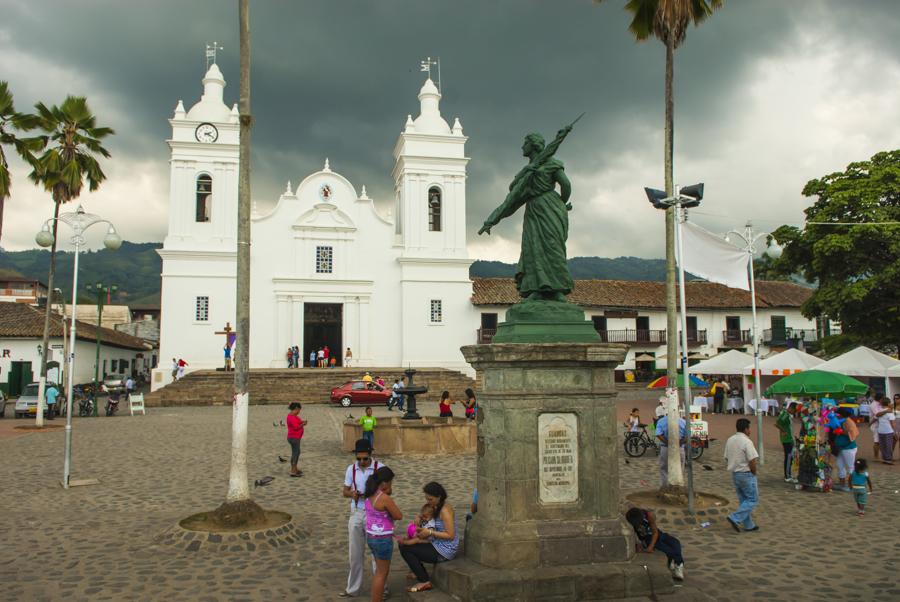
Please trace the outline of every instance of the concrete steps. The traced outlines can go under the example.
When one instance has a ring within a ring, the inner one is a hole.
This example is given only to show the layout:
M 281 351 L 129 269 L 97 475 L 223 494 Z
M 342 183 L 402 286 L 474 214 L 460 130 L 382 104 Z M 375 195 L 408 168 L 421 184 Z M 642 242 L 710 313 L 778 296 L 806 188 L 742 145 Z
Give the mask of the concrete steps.
M 264 369 L 250 370 L 250 404 L 275 404 L 296 401 L 303 403 L 328 403 L 331 389 L 351 380 L 359 379 L 368 370 L 373 377 L 382 375 L 387 386 L 392 385 L 394 380 L 403 375 L 403 369 L 396 367 L 358 369 L 354 368 L 296 369 Z M 180 380 L 144 396 L 147 407 L 172 406 L 196 406 L 232 403 L 234 372 L 202 370 L 190 373 Z M 437 401 L 443 390 L 449 390 L 454 400 L 463 400 L 465 388 L 475 388 L 475 380 L 460 372 L 439 368 L 419 368 L 415 376 L 413 384 L 429 386 L 429 392 L 417 398 L 424 401 Z

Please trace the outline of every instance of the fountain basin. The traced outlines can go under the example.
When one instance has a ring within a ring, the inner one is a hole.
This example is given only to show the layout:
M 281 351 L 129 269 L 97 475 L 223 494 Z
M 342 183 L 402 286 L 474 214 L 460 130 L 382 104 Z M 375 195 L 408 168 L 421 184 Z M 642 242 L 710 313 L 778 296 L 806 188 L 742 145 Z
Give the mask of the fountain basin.
M 438 417 L 428 416 L 415 420 L 403 419 L 399 417 L 379 418 L 374 433 L 374 449 L 378 456 L 407 453 L 418 454 L 455 453 L 475 452 L 476 448 L 476 438 L 477 428 L 474 421 L 459 417 Z M 343 452 L 352 452 L 356 440 L 362 438 L 362 428 L 355 419 L 348 419 L 343 422 L 343 433 L 342 448 Z

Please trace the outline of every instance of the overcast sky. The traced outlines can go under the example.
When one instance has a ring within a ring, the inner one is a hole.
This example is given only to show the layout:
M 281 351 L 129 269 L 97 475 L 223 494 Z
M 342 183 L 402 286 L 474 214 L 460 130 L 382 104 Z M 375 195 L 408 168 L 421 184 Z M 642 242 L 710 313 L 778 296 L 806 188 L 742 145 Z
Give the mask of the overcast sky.
M 663 86 L 664 48 L 656 39 L 637 44 L 630 36 L 623 0 L 609 0 L 598 6 L 586 0 L 305 0 L 288 2 L 251 2 L 253 57 L 253 198 L 262 208 L 274 203 L 288 179 L 296 184 L 330 158 L 332 168 L 369 193 L 386 210 L 392 194 L 391 151 L 407 115 L 418 111 L 417 93 L 424 79 L 417 63 L 427 55 L 441 57 L 444 91 L 440 109 L 449 121 L 458 115 L 469 138 L 468 223 L 470 252 L 473 259 L 516 259 L 521 216 L 506 221 L 488 239 L 475 234 L 483 219 L 503 198 L 510 179 L 521 165 L 520 146 L 524 134 L 537 129 L 548 137 L 582 111 L 588 112 L 558 152 L 574 185 L 569 255 L 662 257 L 663 217 L 644 199 L 642 186 L 662 187 Z M 706 182 L 706 200 L 690 219 L 721 233 L 752 218 L 765 230 L 800 221 L 809 201 L 799 194 L 805 182 L 897 146 L 900 139 L 900 6 L 896 0 L 731 0 L 700 28 L 692 28 L 676 56 L 675 168 L 678 184 Z M 28 110 L 37 100 L 59 104 L 67 94 L 86 95 L 99 123 L 117 130 L 107 146 L 114 156 L 104 163 L 109 179 L 98 192 L 81 196 L 86 208 L 113 220 L 128 241 L 161 241 L 167 228 L 169 119 L 179 98 L 189 107 L 200 98 L 205 44 L 217 40 L 225 47 L 218 60 L 227 81 L 226 103 L 236 102 L 238 82 L 237 0 L 107 0 L 0 0 L 0 79 L 8 80 L 19 110 Z M 13 195 L 6 205 L 2 245 L 7 250 L 30 248 L 42 221 L 53 213 L 50 199 L 26 180 L 26 169 L 14 161 Z M 103 232 L 95 232 L 89 243 L 98 246 Z

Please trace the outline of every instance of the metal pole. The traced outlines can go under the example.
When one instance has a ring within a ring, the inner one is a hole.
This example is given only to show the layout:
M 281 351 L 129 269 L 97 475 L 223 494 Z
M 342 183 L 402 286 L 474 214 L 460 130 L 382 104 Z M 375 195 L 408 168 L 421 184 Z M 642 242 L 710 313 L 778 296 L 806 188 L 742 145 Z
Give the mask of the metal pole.
M 679 296 L 681 320 L 681 340 L 682 350 L 681 359 L 682 367 L 685 420 L 687 424 L 686 433 L 687 438 L 685 453 L 686 483 L 688 502 L 688 511 L 692 516 L 694 512 L 694 497 L 691 450 L 690 411 L 691 401 L 690 381 L 688 371 L 688 346 L 685 283 L 685 273 L 683 263 L 683 247 L 682 224 L 684 210 L 679 202 L 675 206 L 676 215 L 675 234 L 678 257 Z M 668 432 L 671 433 L 671 424 Z
M 757 420 L 757 443 L 760 465 L 764 465 L 763 422 L 763 415 L 761 411 L 762 402 L 761 379 L 759 353 L 759 338 L 755 290 L 755 279 L 753 261 L 753 239 L 752 224 L 748 221 L 747 228 L 747 243 L 748 247 L 751 303 L 753 331 L 753 347 L 755 382 L 756 410 Z
M 98 408 L 97 395 L 99 391 L 99 386 L 100 382 L 99 377 L 100 355 L 101 343 L 101 332 L 103 304 L 102 296 L 103 288 L 102 286 L 97 289 L 98 319 L 97 325 L 96 348 L 94 383 L 94 395 L 95 401 L 92 416 L 97 418 L 98 414 Z
M 65 452 L 63 485 L 65 489 L 69 489 L 72 439 L 72 406 L 73 376 L 70 372 L 68 377 L 66 398 L 67 410 L 65 433 Z M 69 364 L 70 370 L 74 369 L 76 332 L 76 322 L 75 318 L 77 305 L 78 275 L 78 268 L 81 239 L 80 233 L 76 233 L 73 275 L 72 304 L 72 313 L 70 325 L 70 341 Z

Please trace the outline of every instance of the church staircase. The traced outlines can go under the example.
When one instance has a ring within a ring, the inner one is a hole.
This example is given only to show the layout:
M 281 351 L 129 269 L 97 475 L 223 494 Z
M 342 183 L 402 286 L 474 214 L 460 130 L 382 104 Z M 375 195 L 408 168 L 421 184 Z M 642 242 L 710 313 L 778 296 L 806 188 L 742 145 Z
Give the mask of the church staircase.
M 328 403 L 331 389 L 351 380 L 360 379 L 366 370 L 375 377 L 380 375 L 388 386 L 392 385 L 394 380 L 403 374 L 403 368 L 394 368 L 255 369 L 250 372 L 250 404 L 278 404 L 296 401 L 303 403 Z M 233 392 L 234 373 L 214 370 L 199 370 L 188 374 L 182 379 L 144 396 L 147 407 L 196 406 L 230 404 Z M 452 398 L 458 400 L 464 399 L 464 390 L 470 387 L 477 390 L 475 380 L 460 372 L 441 368 L 417 368 L 413 384 L 429 386 L 429 392 L 416 398 L 425 401 L 437 401 L 443 389 L 450 391 Z

